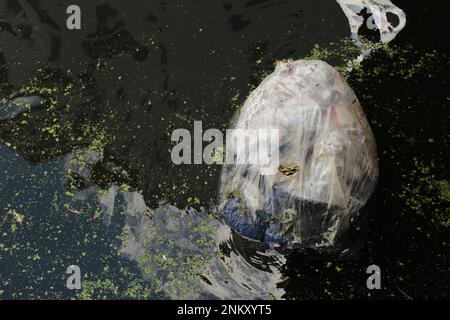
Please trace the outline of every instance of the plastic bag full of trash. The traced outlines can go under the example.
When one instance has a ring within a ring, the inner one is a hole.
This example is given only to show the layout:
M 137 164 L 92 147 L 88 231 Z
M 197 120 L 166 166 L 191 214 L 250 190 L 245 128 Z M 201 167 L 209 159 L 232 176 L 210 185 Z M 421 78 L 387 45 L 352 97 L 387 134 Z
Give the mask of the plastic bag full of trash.
M 299 245 L 317 247 L 331 247 L 349 227 L 352 218 L 366 203 L 375 189 L 378 176 L 378 165 L 375 139 L 359 101 L 342 76 L 332 66 L 317 60 L 278 62 L 274 72 L 265 79 L 250 95 L 234 120 L 233 129 L 276 129 L 278 133 L 278 161 L 271 161 L 280 165 L 274 174 L 262 174 L 260 163 L 224 164 L 221 178 L 219 211 L 222 217 L 236 232 L 250 239 L 289 246 Z M 246 157 L 258 152 L 258 143 L 249 143 L 245 149 Z

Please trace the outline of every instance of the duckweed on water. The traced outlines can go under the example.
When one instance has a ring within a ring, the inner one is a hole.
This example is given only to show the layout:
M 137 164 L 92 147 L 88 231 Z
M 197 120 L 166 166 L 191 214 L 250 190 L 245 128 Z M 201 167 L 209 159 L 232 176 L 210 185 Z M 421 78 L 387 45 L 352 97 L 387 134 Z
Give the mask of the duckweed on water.
M 134 237 L 132 228 L 122 228 L 123 216 L 119 212 L 107 228 L 101 218 L 104 214 L 95 198 L 108 195 L 111 185 L 117 185 L 123 194 L 139 189 L 137 179 L 130 178 L 128 170 L 115 163 L 105 176 L 85 179 L 80 173 L 90 172 L 93 166 L 106 167 L 115 141 L 116 114 L 112 107 L 102 100 L 82 100 L 83 95 L 96 97 L 89 89 L 89 83 L 49 70 L 42 70 L 28 82 L 9 97 L 34 94 L 42 96 L 45 101 L 43 108 L 35 111 L 29 110 L 4 125 L 4 143 L 37 165 L 34 169 L 24 164 L 19 157 L 8 156 L 1 160 L 9 178 L 22 182 L 24 188 L 17 188 L 12 195 L 7 191 L 1 208 L 0 241 L 1 263 L 8 267 L 0 272 L 4 285 L 0 291 L 0 296 L 19 298 L 58 298 L 70 296 L 65 287 L 65 268 L 71 264 L 81 263 L 89 272 L 83 275 L 83 291 L 70 297 L 79 299 L 116 298 L 144 299 L 158 297 L 182 297 L 194 290 L 200 290 L 199 272 L 207 262 L 207 252 L 214 236 L 214 229 L 204 224 L 190 226 L 197 235 L 187 239 L 201 250 L 193 252 L 178 252 L 176 242 L 157 226 L 147 229 L 155 242 L 155 247 L 147 251 L 131 267 L 127 259 L 117 255 L 116 239 L 120 248 L 124 248 Z M 390 46 L 374 47 L 371 56 L 348 72 L 348 61 L 353 61 L 360 53 L 361 48 L 356 47 L 349 39 L 322 47 L 316 44 L 307 59 L 322 59 L 336 66 L 345 75 L 361 101 L 373 128 L 379 145 L 383 184 L 379 192 L 385 198 L 379 201 L 388 209 L 394 202 L 398 210 L 389 211 L 393 223 L 399 215 L 406 216 L 405 220 L 414 215 L 422 217 L 439 229 L 449 229 L 449 181 L 445 170 L 448 146 L 448 117 L 449 97 L 444 97 L 444 84 L 437 83 L 448 74 L 448 58 L 440 52 L 431 49 L 427 52 L 417 51 L 411 46 L 402 47 Z M 166 182 L 176 190 L 160 196 L 169 198 L 171 193 L 179 193 L 187 204 L 196 205 L 203 201 L 197 193 L 191 192 L 190 181 L 204 183 L 218 168 L 206 168 L 195 180 L 183 171 L 177 180 Z M 234 88 L 234 79 L 230 78 L 230 113 L 234 112 L 245 96 L 273 67 L 267 60 L 257 57 L 254 61 L 255 74 L 246 86 Z M 189 124 L 200 117 L 206 117 L 200 107 L 189 113 L 178 112 L 177 120 L 169 120 L 166 135 L 174 128 Z M 84 204 L 76 200 L 77 193 L 88 186 L 97 186 L 96 195 Z M 78 115 L 84 115 L 87 110 L 98 110 L 100 105 L 103 109 L 101 114 L 89 117 L 83 126 L 78 126 Z M 342 297 L 348 293 L 338 292 L 327 283 L 320 294 L 326 297 Z M 341 265 L 329 264 L 328 268 L 341 276 L 348 271 Z M 68 163 L 57 157 L 70 153 L 74 156 Z M 420 87 L 423 81 L 431 81 L 431 89 Z M 39 235 L 32 244 L 28 237 L 30 233 Z M 2 181 L 5 191 L 13 188 Z M 424 94 L 418 97 L 413 93 L 418 90 Z M 431 113 L 439 114 L 441 119 L 435 119 Z M 398 279 L 409 280 L 403 273 Z M 59 189 L 62 180 L 67 184 Z M 417 157 L 411 161 L 411 153 Z M 40 212 L 33 216 L 28 212 Z M 426 123 L 434 123 L 432 128 Z
M 449 180 L 439 176 L 442 176 L 433 164 L 429 166 L 425 165 L 414 158 L 414 168 L 409 174 L 404 176 L 406 181 L 402 186 L 403 191 L 399 195 L 401 199 L 405 201 L 406 205 L 415 213 L 423 216 L 429 219 L 434 225 L 446 228 L 450 228 L 450 184 Z

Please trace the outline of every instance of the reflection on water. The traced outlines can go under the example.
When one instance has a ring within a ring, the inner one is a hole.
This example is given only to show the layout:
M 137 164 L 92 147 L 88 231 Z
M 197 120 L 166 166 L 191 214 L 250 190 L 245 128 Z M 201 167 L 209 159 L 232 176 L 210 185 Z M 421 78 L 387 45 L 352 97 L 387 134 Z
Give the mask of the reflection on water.
M 196 212 L 194 209 L 183 211 L 169 205 L 156 209 L 150 219 L 144 216 L 132 217 L 128 219 L 125 227 L 126 233 L 126 239 L 122 245 L 121 253 L 138 262 L 145 278 L 161 284 L 159 288 L 171 298 L 244 299 L 260 299 L 281 298 L 284 291 L 276 287 L 282 278 L 277 266 L 282 265 L 283 258 L 271 249 L 264 252 L 251 252 L 248 257 L 253 263 L 250 263 L 232 247 L 232 237 L 230 229 L 226 226 L 220 224 L 205 212 Z M 269 264 L 261 258 L 271 257 L 273 264 Z M 136 199 L 140 197 L 132 194 L 127 200 Z M 128 203 L 127 208 L 134 207 L 136 203 Z M 260 270 L 260 265 L 265 268 L 270 266 L 269 270 Z
M 137 264 L 145 280 L 155 284 L 153 291 L 173 299 L 185 298 L 192 299 L 198 298 L 209 299 L 232 299 L 281 298 L 284 291 L 276 287 L 282 280 L 279 267 L 283 265 L 284 257 L 269 247 L 259 244 L 252 244 L 242 239 L 247 252 L 239 252 L 229 227 L 220 223 L 214 216 L 202 208 L 198 211 L 189 207 L 181 210 L 169 204 L 163 204 L 153 209 L 146 205 L 144 198 L 139 192 L 129 190 L 127 186 L 112 185 L 106 190 L 99 190 L 93 187 L 75 192 L 65 206 L 69 210 L 76 213 L 89 202 L 95 210 L 94 216 L 102 217 L 105 224 L 110 225 L 113 215 L 124 215 L 124 223 L 118 247 L 119 253 Z M 79 152 L 68 159 L 66 168 L 72 173 L 76 172 L 79 176 L 88 177 L 93 163 L 101 158 L 101 151 L 87 149 L 82 156 Z

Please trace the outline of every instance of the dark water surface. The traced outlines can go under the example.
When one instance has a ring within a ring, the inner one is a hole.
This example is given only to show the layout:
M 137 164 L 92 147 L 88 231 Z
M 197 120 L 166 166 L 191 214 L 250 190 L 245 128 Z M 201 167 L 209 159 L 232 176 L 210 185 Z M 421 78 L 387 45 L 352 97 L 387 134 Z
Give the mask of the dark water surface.
M 0 120 L 0 298 L 133 298 L 285 298 L 290 299 L 449 298 L 450 192 L 448 166 L 449 134 L 449 39 L 445 15 L 450 7 L 442 1 L 394 1 L 407 15 L 407 26 L 388 47 L 375 52 L 348 76 L 348 81 L 361 101 L 377 140 L 380 163 L 380 181 L 376 193 L 363 211 L 360 229 L 351 230 L 351 240 L 359 245 L 355 254 L 337 257 L 303 250 L 290 251 L 276 250 L 240 238 L 216 220 L 209 210 L 216 199 L 221 166 L 193 165 L 173 166 L 170 156 L 172 130 L 179 128 L 192 130 L 194 120 L 202 121 L 204 128 L 226 129 L 237 108 L 279 60 L 315 56 L 339 66 L 356 54 L 348 40 L 350 32 L 347 19 L 336 1 L 260 0 L 238 1 L 144 1 L 137 5 L 126 1 L 78 1 L 82 11 L 82 30 L 66 30 L 66 2 L 55 0 L 0 0 L 0 98 L 9 100 L 21 96 L 40 96 L 44 103 Z M 382 290 L 371 291 L 366 288 L 366 268 L 373 263 L 382 269 Z M 66 289 L 67 266 L 80 265 L 83 277 L 81 292 Z

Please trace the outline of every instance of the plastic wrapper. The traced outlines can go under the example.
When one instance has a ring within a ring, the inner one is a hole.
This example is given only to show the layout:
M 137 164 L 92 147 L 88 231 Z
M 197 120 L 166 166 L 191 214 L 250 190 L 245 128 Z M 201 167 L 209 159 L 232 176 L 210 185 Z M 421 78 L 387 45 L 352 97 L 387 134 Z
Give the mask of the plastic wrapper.
M 279 62 L 274 72 L 265 79 L 250 95 L 233 121 L 233 129 L 262 129 L 277 130 L 279 135 L 278 154 L 278 170 L 273 174 L 262 174 L 263 164 L 224 164 L 220 185 L 220 201 L 219 212 L 223 218 L 235 231 L 248 238 L 275 244 L 314 246 L 332 246 L 348 228 L 352 218 L 366 203 L 375 189 L 378 175 L 378 166 L 375 139 L 357 97 L 340 74 L 327 63 L 316 60 Z M 247 144 L 246 159 L 257 151 L 257 144 Z
M 358 40 L 358 32 L 364 22 L 364 18 L 362 14 L 364 9 L 370 15 L 370 19 L 366 22 L 369 29 L 378 29 L 380 33 L 380 40 L 385 43 L 387 43 L 394 39 L 399 32 L 406 26 L 406 16 L 403 10 L 397 7 L 389 0 L 337 0 L 349 21 L 352 37 Z M 388 19 L 388 14 L 395 16 L 399 21 L 395 24 Z

